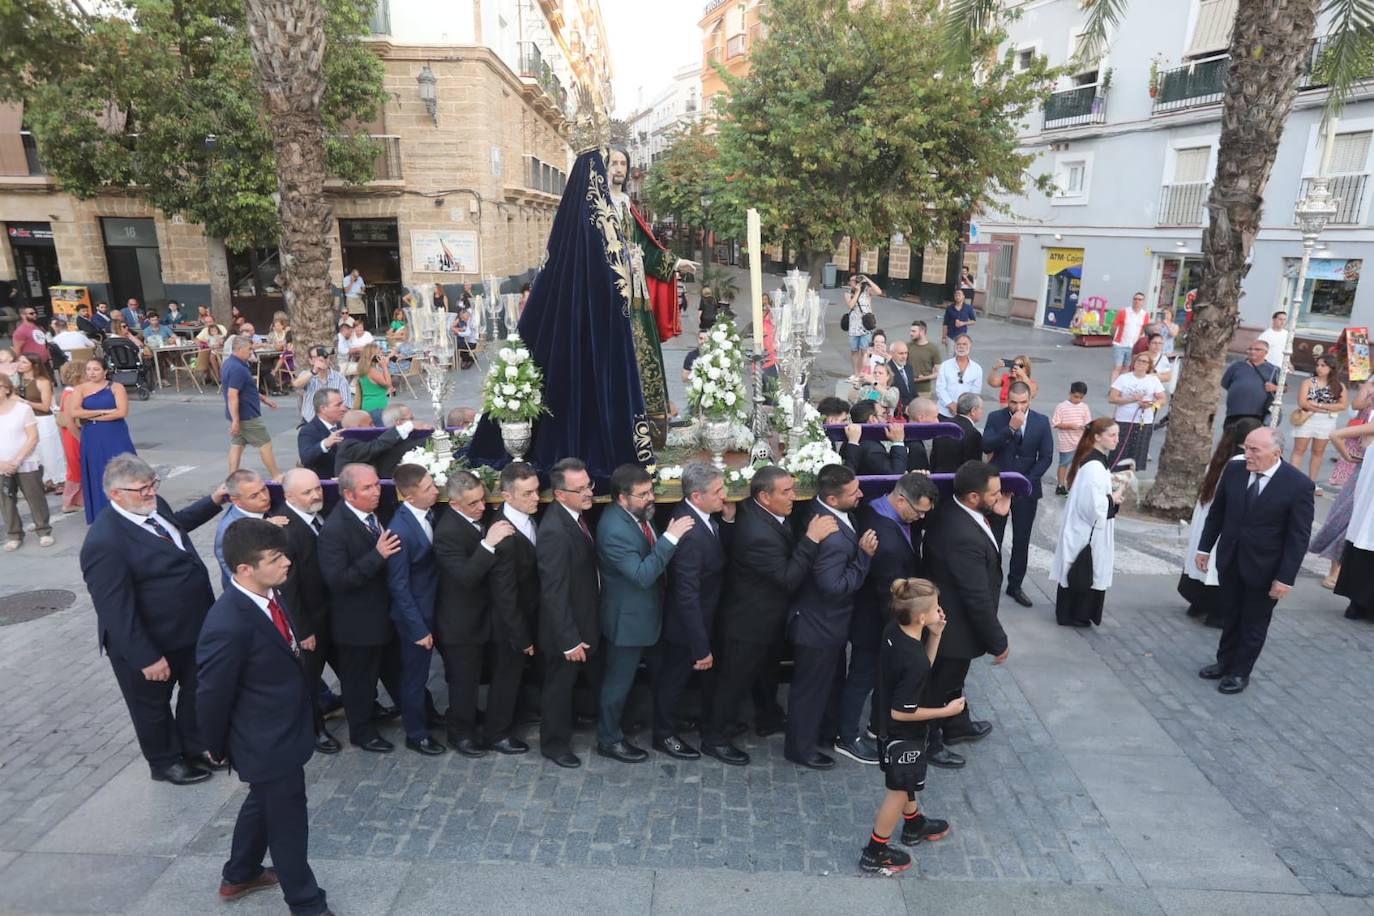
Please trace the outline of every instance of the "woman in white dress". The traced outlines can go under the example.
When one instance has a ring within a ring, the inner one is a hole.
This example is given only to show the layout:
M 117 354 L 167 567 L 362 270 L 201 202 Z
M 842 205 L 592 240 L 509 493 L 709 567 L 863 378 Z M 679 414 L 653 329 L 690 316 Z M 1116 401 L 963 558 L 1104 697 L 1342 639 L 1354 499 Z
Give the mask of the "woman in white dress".
M 1348 619 L 1374 619 L 1374 473 L 1366 473 L 1362 471 L 1355 482 L 1354 501 L 1338 578 L 1334 590 L 1335 594 L 1345 597 L 1350 601 L 1344 616 Z M 1348 427 L 1345 431 L 1348 437 L 1362 437 L 1374 434 L 1374 422 L 1354 427 Z M 1362 465 L 1363 459 L 1352 456 L 1343 437 L 1332 441 L 1342 458 Z
M 1197 549 L 1212 501 L 1222 474 L 1230 461 L 1243 459 L 1243 444 L 1246 436 L 1262 424 L 1252 417 L 1245 417 L 1225 429 L 1216 447 L 1200 485 L 1197 500 L 1192 515 L 1187 546 L 1183 554 L 1181 575 L 1177 588 L 1178 594 L 1188 602 L 1187 615 L 1193 617 L 1207 613 L 1206 623 L 1210 626 L 1221 627 L 1221 619 L 1218 602 L 1220 589 L 1214 549 L 1205 574 L 1196 567 Z
M 1106 589 L 1111 586 L 1114 557 L 1114 521 L 1122 496 L 1113 486 L 1113 479 L 1107 464 L 1109 453 L 1117 447 L 1120 431 L 1114 418 L 1097 418 L 1086 427 L 1072 460 L 1068 474 L 1069 492 L 1062 525 L 1051 568 L 1050 578 L 1058 584 L 1055 613 L 1059 625 L 1085 628 L 1101 622 Z
M 64 484 L 66 473 L 66 462 L 59 429 L 53 414 L 57 401 L 57 390 L 47 365 L 24 355 L 20 355 L 17 362 L 22 397 L 29 403 L 37 420 L 39 442 L 36 457 L 42 466 L 45 490 L 52 493 Z

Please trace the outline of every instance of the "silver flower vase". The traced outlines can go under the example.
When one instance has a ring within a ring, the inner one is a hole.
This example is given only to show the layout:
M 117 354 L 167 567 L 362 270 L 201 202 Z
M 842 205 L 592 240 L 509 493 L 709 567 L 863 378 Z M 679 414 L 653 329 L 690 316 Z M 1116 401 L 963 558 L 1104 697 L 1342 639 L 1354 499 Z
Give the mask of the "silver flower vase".
M 532 438 L 532 421 L 528 420 L 503 421 L 498 421 L 504 447 L 514 460 L 523 461 L 524 457 L 530 446 Z
M 733 423 L 729 420 L 712 420 L 708 419 L 703 421 L 701 429 L 701 443 L 711 454 L 713 466 L 723 470 L 725 468 L 724 453 L 731 441 Z

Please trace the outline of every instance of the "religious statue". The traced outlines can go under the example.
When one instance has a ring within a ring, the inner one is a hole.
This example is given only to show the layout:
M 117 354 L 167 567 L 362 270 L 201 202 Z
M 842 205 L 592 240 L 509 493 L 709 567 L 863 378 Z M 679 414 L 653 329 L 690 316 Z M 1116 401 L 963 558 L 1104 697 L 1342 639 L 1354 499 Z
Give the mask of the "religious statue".
M 580 153 L 572 168 L 551 231 L 544 260 L 517 326 L 520 337 L 544 375 L 546 415 L 537 421 L 527 459 L 544 473 L 561 458 L 576 457 L 584 460 L 594 481 L 605 481 L 616 467 L 624 463 L 654 464 L 654 448 L 664 445 L 668 420 L 668 401 L 660 341 L 679 332 L 675 271 L 697 268 L 693 262 L 676 260 L 655 238 L 631 205 L 623 189 L 629 159 L 622 150 L 599 146 Z M 495 424 L 484 418 L 467 449 L 469 463 L 501 466 L 508 460 Z

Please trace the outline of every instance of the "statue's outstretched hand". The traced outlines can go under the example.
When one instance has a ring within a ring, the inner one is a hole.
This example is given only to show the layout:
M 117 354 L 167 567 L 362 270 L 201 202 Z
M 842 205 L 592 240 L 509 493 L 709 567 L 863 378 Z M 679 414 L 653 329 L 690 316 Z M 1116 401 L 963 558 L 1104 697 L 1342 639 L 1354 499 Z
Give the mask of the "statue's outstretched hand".
M 700 263 L 684 259 L 678 259 L 675 266 L 676 271 L 684 273 L 691 273 L 695 274 L 701 270 Z

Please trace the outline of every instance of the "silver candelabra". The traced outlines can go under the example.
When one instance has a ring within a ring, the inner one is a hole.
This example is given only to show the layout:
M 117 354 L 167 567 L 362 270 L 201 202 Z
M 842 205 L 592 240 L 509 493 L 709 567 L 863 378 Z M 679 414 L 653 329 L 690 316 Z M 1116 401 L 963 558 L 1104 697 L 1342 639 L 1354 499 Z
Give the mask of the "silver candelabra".
M 783 389 L 791 393 L 791 414 L 788 433 L 788 451 L 793 452 L 800 448 L 805 419 L 805 391 L 810 369 L 825 339 L 825 313 L 828 303 L 809 287 L 810 275 L 793 269 L 786 276 L 783 289 L 771 307 L 780 377 Z

